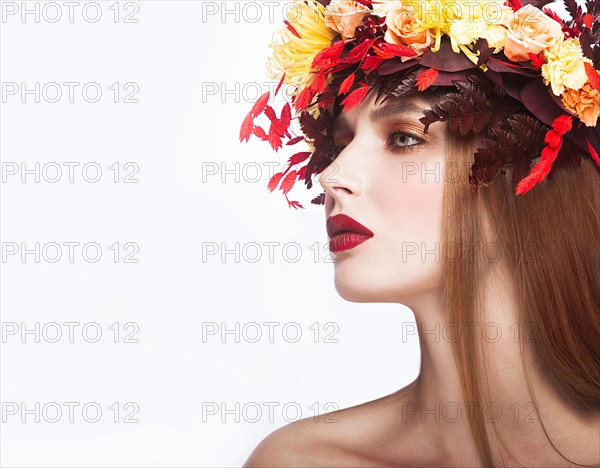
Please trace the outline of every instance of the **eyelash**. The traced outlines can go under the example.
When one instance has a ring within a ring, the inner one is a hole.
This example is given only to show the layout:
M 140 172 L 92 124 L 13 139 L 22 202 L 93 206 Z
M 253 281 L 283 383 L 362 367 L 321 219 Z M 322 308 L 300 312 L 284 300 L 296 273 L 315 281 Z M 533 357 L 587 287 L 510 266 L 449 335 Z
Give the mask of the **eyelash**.
M 385 135 L 386 139 L 385 147 L 391 151 L 398 152 L 415 150 L 418 146 L 424 143 L 424 140 L 418 137 L 407 132 L 396 130 L 388 130 Z M 395 146 L 394 141 L 398 136 L 402 136 L 414 139 L 418 143 L 407 146 Z M 342 143 L 334 143 L 338 154 L 345 148 L 351 139 L 345 138 L 341 141 L 347 144 L 345 145 Z
M 416 147 L 424 143 L 424 140 L 409 133 L 397 130 L 390 130 L 386 132 L 386 148 L 388 148 L 392 151 L 410 151 L 416 149 Z M 393 142 L 397 136 L 404 136 L 408 138 L 411 138 L 417 141 L 418 143 L 403 147 L 396 147 Z

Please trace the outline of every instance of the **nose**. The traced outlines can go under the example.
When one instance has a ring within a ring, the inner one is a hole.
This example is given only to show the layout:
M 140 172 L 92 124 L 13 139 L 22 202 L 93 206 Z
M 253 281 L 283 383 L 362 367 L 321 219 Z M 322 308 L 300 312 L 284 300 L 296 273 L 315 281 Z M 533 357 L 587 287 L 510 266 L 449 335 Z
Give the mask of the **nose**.
M 362 191 L 364 173 L 361 175 L 359 160 L 358 148 L 351 143 L 342 150 L 334 161 L 320 173 L 318 179 L 325 192 L 337 201 L 346 198 L 359 196 Z

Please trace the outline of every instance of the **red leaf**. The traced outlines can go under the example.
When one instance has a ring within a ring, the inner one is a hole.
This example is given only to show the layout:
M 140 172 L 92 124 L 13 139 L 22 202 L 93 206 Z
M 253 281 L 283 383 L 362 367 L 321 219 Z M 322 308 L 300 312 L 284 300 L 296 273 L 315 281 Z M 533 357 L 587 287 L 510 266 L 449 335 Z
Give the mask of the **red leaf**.
M 269 100 L 269 91 L 265 93 L 260 97 L 258 99 L 255 103 L 250 113 L 253 117 L 255 117 L 261 114 L 264 110 Z
M 584 65 L 587 76 L 590 83 L 592 87 L 599 91 L 600 91 L 600 75 L 589 62 L 584 62 Z
M 347 93 L 348 91 L 351 87 L 353 83 L 355 78 L 355 75 L 356 74 L 352 73 L 341 83 L 338 94 L 339 97 L 339 95 Z
M 241 127 L 239 136 L 240 142 L 243 142 L 244 140 L 248 141 L 253 131 L 253 118 L 251 113 L 249 113 L 245 118 L 243 122 Z
M 377 39 L 373 38 L 374 39 L 369 39 L 360 44 L 350 51 L 347 56 L 340 60 L 340 63 L 354 63 L 362 61 L 369 50 L 371 46 L 375 41 Z
M 321 108 L 333 105 L 335 101 L 335 97 L 331 95 L 323 99 L 319 100 L 318 105 L 319 108 Z
M 587 13 L 583 15 L 583 24 L 587 27 L 585 28 L 591 29 L 592 27 L 593 22 L 593 18 L 591 14 Z
M 523 7 L 521 0 L 508 0 L 509 6 L 513 9 L 511 10 L 516 11 Z
M 544 58 L 542 53 L 535 55 L 537 54 L 528 53 L 528 56 L 533 66 L 537 69 L 541 69 L 542 66 L 545 62 Z
M 298 111 L 305 109 L 310 103 L 313 99 L 314 95 L 309 87 L 307 87 L 298 95 L 294 103 L 294 108 Z
M 301 39 L 303 39 L 302 38 L 295 28 L 286 20 L 284 20 L 285 25 L 286 25 L 288 30 L 297 37 Z
M 279 136 L 283 136 L 288 134 L 288 130 L 291 120 L 291 109 L 289 103 L 286 103 L 282 111 L 280 120 L 276 118 L 272 121 L 272 130 L 276 132 Z
M 381 49 L 375 46 L 373 46 L 373 50 L 376 54 L 378 56 L 381 58 L 385 59 L 389 59 L 394 57 L 394 54 L 386 52 L 385 52 Z
M 268 137 L 264 129 L 263 129 L 259 126 L 254 126 L 253 130 L 253 134 L 259 138 L 264 141 L 268 140 Z
M 275 123 L 271 124 L 271 125 L 268 137 L 268 140 L 273 150 L 278 151 L 282 146 L 281 138 L 282 136 L 277 132 L 276 125 Z
M 378 56 L 367 56 L 363 61 L 360 66 L 361 69 L 366 71 L 369 72 L 374 70 L 378 68 L 378 67 L 386 60 Z
M 355 90 L 346 97 L 341 103 L 344 107 L 342 112 L 346 112 L 348 111 L 357 105 L 363 100 L 367 93 L 369 89 L 369 85 L 365 85 Z
M 288 206 L 291 208 L 296 208 L 294 209 L 303 208 L 301 209 L 305 208 L 297 201 L 292 201 L 288 200 Z
M 278 93 L 284 81 L 284 79 L 286 75 L 286 73 L 284 72 L 279 82 L 274 95 L 277 96 Z
M 307 167 L 305 164 L 298 172 L 298 180 L 302 180 L 305 179 L 307 168 Z
M 271 106 L 267 105 L 265 108 L 265 114 L 269 119 L 272 122 L 274 122 L 278 119 L 274 110 Z
M 303 136 L 299 136 L 290 140 L 285 144 L 288 145 L 294 145 L 304 140 L 304 138 Z
M 280 172 L 275 174 L 271 177 L 271 178 L 268 184 L 268 189 L 272 192 L 275 190 L 284 173 Z
M 411 47 L 406 45 L 398 44 L 383 43 L 381 46 L 382 51 L 386 54 L 391 55 L 391 57 L 397 56 L 400 57 L 414 57 L 418 56 L 417 52 Z M 374 47 L 375 52 L 377 52 Z
M 343 51 L 345 43 L 344 41 L 339 41 L 334 44 L 324 49 L 316 55 L 312 63 L 312 68 L 317 69 L 328 68 L 339 58 Z
M 300 152 L 295 154 L 288 159 L 288 162 L 289 166 L 292 166 L 300 163 L 304 161 L 310 157 L 311 153 L 309 152 Z
M 284 194 L 287 194 L 291 190 L 294 185 L 296 181 L 296 177 L 297 173 L 295 170 L 290 171 L 283 180 L 280 188 Z
M 326 85 L 327 75 L 328 77 L 327 73 L 319 73 L 314 79 L 310 86 L 312 92 L 316 94 L 320 94 L 324 89 Z
M 433 68 L 429 68 L 429 69 L 419 75 L 416 79 L 417 87 L 419 91 L 423 91 L 433 84 L 439 74 L 439 72 Z
M 600 165 L 600 157 L 598 154 L 588 141 L 586 139 L 587 146 L 593 159 L 597 164 L 599 167 Z

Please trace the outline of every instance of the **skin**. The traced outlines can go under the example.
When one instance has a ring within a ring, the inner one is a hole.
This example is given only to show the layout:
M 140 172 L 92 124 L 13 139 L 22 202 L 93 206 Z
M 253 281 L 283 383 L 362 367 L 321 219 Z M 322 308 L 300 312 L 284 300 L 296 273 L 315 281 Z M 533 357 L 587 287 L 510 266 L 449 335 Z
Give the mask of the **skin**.
M 438 324 L 441 330 L 448 325 L 442 299 L 443 276 L 441 243 L 444 182 L 445 138 L 443 124 L 432 125 L 427 136 L 419 119 L 428 104 L 417 96 L 405 100 L 405 104 L 414 105 L 415 109 L 395 109 L 383 119 L 372 120 L 372 112 L 380 108 L 372 96 L 343 115 L 334 132 L 335 140 L 343 149 L 330 167 L 321 173 L 319 181 L 326 192 L 325 217 L 345 213 L 374 232 L 374 237 L 352 249 L 335 254 L 335 287 L 342 298 L 354 302 L 397 302 L 411 308 L 418 323 L 431 330 Z M 421 334 L 421 368 L 419 377 L 410 385 L 382 398 L 314 418 L 306 418 L 278 429 L 261 442 L 243 466 L 481 466 L 468 424 L 467 407 L 462 396 L 457 367 L 453 359 L 451 343 L 441 334 Z M 489 331 L 490 340 L 484 340 L 489 361 L 490 412 L 488 419 L 498 417 L 495 425 L 514 454 L 524 466 L 573 466 L 551 448 L 535 415 L 522 368 L 519 346 L 511 327 L 518 319 L 510 285 L 510 275 L 499 261 L 495 274 L 485 279 L 487 294 L 482 323 L 494 322 L 503 333 L 498 340 L 494 331 Z M 543 371 L 533 349 L 525 343 L 525 359 L 531 374 L 541 417 L 554 444 L 570 459 L 583 464 L 598 465 L 600 461 L 600 414 L 576 410 L 560 393 Z M 518 466 L 501 447 L 494 435 L 492 424 L 488 423 L 495 466 Z M 389 357 L 391 373 L 398 357 Z M 338 420 L 333 424 L 324 424 L 325 418 Z M 440 255 L 437 259 L 432 252 L 437 245 Z M 406 133 L 390 135 L 394 130 Z M 424 249 L 431 253 L 420 256 Z

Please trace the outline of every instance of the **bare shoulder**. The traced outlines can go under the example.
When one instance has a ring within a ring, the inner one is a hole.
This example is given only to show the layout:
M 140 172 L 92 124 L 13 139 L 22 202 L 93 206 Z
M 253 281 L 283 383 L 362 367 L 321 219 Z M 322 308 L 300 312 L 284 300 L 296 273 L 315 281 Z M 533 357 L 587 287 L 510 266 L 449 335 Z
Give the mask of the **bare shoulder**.
M 366 403 L 294 422 L 278 429 L 265 438 L 256 448 L 245 463 L 244 467 L 273 467 L 310 466 L 314 467 L 343 466 L 387 466 L 385 449 L 381 441 L 390 441 L 389 432 L 400 434 L 397 426 L 399 418 L 394 409 L 401 391 Z M 378 453 L 379 459 L 372 458 Z
M 309 428 L 310 422 L 307 420 L 300 420 L 280 428 L 273 432 L 262 441 L 254 450 L 244 465 L 244 467 L 283 467 L 317 465 L 318 461 L 318 454 L 314 453 L 317 443 L 315 434 L 311 432 Z

